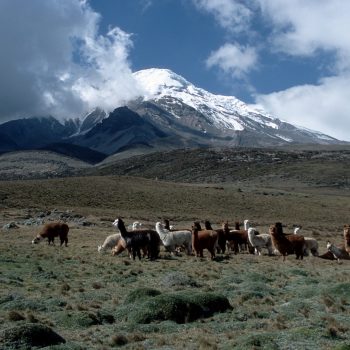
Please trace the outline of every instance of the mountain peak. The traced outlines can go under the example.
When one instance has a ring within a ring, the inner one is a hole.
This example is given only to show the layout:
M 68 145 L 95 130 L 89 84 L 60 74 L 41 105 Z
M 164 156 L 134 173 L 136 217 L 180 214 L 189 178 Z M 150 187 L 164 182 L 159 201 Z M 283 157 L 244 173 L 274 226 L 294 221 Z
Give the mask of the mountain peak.
M 141 87 L 146 93 L 146 99 L 154 98 L 158 95 L 162 95 L 169 91 L 178 90 L 183 90 L 192 85 L 185 79 L 181 76 L 168 69 L 151 68 L 138 71 L 133 74 L 135 78 Z

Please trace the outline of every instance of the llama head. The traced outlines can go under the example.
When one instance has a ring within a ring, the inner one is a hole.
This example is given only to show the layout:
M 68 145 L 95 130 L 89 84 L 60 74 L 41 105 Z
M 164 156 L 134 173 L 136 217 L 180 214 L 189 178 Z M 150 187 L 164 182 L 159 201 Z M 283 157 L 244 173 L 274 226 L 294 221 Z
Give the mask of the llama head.
M 248 230 L 249 226 L 250 228 L 249 220 L 247 219 L 245 220 L 244 221 L 244 229 L 247 230 Z
M 275 235 L 277 233 L 277 229 L 275 225 L 271 225 L 269 228 L 269 231 L 270 235 Z
M 38 244 L 41 240 L 43 238 L 39 235 L 37 236 L 32 240 L 32 244 Z
M 207 230 L 211 230 L 212 228 L 211 224 L 209 220 L 206 220 L 204 224 L 205 224 L 205 229 Z
M 160 222 L 156 222 L 155 226 L 157 230 L 157 228 L 164 228 L 164 225 Z
M 277 233 L 281 235 L 283 235 L 283 227 L 281 222 L 277 222 L 275 223 L 276 231 Z
M 192 227 L 192 231 L 194 228 L 197 229 L 199 232 L 201 230 L 201 226 L 199 222 L 200 221 L 195 221 Z
M 115 219 L 115 220 L 112 224 L 113 226 L 118 227 L 119 222 L 119 218 Z
M 101 252 L 102 248 L 102 245 L 98 245 L 98 252 Z
M 132 229 L 135 230 L 136 230 L 142 227 L 142 223 L 141 223 L 137 221 L 135 221 L 132 225 Z
M 329 241 L 327 241 L 327 246 L 326 244 L 327 250 L 330 250 L 332 246 L 332 243 Z
M 298 227 L 298 226 L 294 228 L 294 234 L 298 234 L 298 233 L 301 228 L 302 227 Z

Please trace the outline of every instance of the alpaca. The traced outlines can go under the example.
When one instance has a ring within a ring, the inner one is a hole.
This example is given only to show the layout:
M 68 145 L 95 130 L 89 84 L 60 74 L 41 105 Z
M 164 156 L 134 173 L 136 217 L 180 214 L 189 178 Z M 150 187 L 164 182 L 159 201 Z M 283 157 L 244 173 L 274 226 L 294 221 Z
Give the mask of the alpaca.
M 118 243 L 121 238 L 121 234 L 120 233 L 116 233 L 108 236 L 103 243 L 103 244 L 98 246 L 98 252 L 101 253 L 105 252 L 109 249 L 111 249 L 115 247 Z
M 249 241 L 254 248 L 256 254 L 261 255 L 261 249 L 265 247 L 268 251 L 268 255 L 273 255 L 272 243 L 271 236 L 268 234 L 262 234 L 256 235 L 255 230 L 254 228 L 248 228 L 248 237 Z
M 176 231 L 170 231 L 163 226 L 160 222 L 157 222 L 155 226 L 157 232 L 165 248 L 171 252 L 176 252 L 176 246 L 186 246 L 187 254 L 190 255 L 192 251 L 192 242 L 191 231 L 186 230 Z
M 121 237 L 125 240 L 126 246 L 131 252 L 135 261 L 136 254 L 141 261 L 141 248 L 147 246 L 148 256 L 151 260 L 158 258 L 159 252 L 159 248 L 160 240 L 159 236 L 156 231 L 152 230 L 139 230 L 128 232 L 122 219 L 120 217 L 114 221 L 113 225 L 117 227 L 121 233 Z
M 211 257 L 212 261 L 215 257 L 215 247 L 217 243 L 218 238 L 218 234 L 216 231 L 212 230 L 198 230 L 198 225 L 197 227 L 196 222 L 192 227 L 192 246 L 194 250 L 197 257 L 203 257 L 203 250 L 206 249 L 210 252 Z
M 32 244 L 36 244 L 40 242 L 43 238 L 48 238 L 48 244 L 53 243 L 54 245 L 54 238 L 56 237 L 60 237 L 60 245 L 62 246 L 64 242 L 66 247 L 67 247 L 68 241 L 68 236 L 69 228 L 67 224 L 65 223 L 58 222 L 54 222 L 52 223 L 48 223 L 44 225 L 44 226 L 37 236 L 32 240 Z
M 278 223 L 274 225 L 270 226 L 269 231 L 272 241 L 273 246 L 276 248 L 283 257 L 284 262 L 287 255 L 295 253 L 296 255 L 296 259 L 303 259 L 303 253 L 305 244 L 305 240 L 303 236 L 297 235 L 283 235 L 282 224 Z

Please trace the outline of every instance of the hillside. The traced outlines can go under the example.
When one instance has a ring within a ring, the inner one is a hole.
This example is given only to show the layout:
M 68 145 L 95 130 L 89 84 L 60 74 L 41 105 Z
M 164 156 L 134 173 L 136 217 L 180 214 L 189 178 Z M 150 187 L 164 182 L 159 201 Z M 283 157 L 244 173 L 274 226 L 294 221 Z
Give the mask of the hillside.
M 344 147 L 340 149 L 335 146 L 324 146 L 323 149 L 298 149 L 294 150 L 280 149 L 254 149 L 248 148 L 226 149 L 186 149 L 163 152 L 158 152 L 121 158 L 112 156 L 95 165 L 88 164 L 79 160 L 51 152 L 37 151 L 7 153 L 0 156 L 0 179 L 4 180 L 19 179 L 31 179 L 74 176 L 107 176 L 112 175 L 140 177 L 174 182 L 195 183 L 253 183 L 257 185 L 278 188 L 292 187 L 313 188 L 328 188 L 350 190 L 350 181 L 348 171 L 350 167 L 350 149 Z

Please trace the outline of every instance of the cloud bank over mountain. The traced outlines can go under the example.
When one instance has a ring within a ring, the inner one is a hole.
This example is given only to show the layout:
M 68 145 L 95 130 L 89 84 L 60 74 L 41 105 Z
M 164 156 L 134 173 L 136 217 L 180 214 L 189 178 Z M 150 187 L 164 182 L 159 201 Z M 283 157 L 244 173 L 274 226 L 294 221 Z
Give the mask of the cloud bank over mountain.
M 67 0 L 51 1 L 33 0 L 29 1 L 17 0 L 1 0 L 0 5 L 0 43 L 2 50 L 0 57 L 0 95 L 2 99 L 0 106 L 0 121 L 31 115 L 52 115 L 58 117 L 70 117 L 79 115 L 88 109 L 99 105 L 107 110 L 111 110 L 137 94 L 128 59 L 128 54 L 132 47 L 130 35 L 117 28 L 113 28 L 104 36 L 99 34 L 100 15 L 92 9 L 86 1 Z

